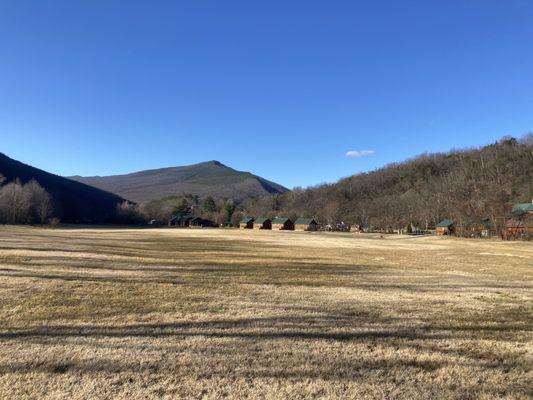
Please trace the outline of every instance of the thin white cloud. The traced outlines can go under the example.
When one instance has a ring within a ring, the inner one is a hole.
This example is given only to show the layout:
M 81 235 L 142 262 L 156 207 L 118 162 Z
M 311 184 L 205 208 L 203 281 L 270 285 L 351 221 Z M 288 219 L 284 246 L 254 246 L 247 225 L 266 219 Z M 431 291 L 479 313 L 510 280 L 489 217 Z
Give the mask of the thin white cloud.
M 373 150 L 351 150 L 345 153 L 345 155 L 348 157 L 355 158 L 359 158 L 369 156 L 374 154 L 376 152 Z

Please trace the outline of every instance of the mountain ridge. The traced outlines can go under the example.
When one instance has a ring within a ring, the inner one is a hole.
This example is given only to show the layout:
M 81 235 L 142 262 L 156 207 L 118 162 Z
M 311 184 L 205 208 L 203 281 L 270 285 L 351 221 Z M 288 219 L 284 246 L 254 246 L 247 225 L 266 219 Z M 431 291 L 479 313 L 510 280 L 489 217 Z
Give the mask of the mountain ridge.
M 238 171 L 216 160 L 211 160 L 203 162 L 184 166 L 167 167 L 144 170 L 130 173 L 104 176 L 71 176 L 70 179 L 83 183 L 111 192 L 140 203 L 175 195 L 197 195 L 201 197 L 212 196 L 218 198 L 230 198 L 237 201 L 274 194 L 280 194 L 290 191 L 281 185 L 246 171 Z
M 117 205 L 123 203 L 125 199 L 115 194 L 57 175 L 48 172 L 11 158 L 0 152 L 0 172 L 6 179 L 6 183 L 12 182 L 19 179 L 23 184 L 35 179 L 52 197 L 56 212 L 62 222 L 112 223 L 117 221 Z

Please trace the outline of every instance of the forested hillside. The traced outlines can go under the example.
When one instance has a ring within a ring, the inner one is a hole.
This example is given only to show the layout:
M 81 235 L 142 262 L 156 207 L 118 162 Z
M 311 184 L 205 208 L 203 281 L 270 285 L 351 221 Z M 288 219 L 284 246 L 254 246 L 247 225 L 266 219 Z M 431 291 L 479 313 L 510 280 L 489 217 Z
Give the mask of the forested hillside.
M 508 138 L 482 148 L 453 151 L 443 154 L 425 154 L 401 163 L 392 164 L 372 172 L 355 175 L 341 180 L 334 184 L 327 184 L 307 189 L 297 189 L 282 195 L 251 201 L 244 204 L 245 213 L 252 215 L 314 216 L 324 223 L 344 222 L 374 228 L 396 228 L 411 223 L 422 228 L 433 227 L 443 218 L 452 218 L 459 224 L 473 224 L 489 218 L 495 223 L 501 217 L 508 215 L 513 204 L 520 202 L 530 202 L 533 196 L 533 135 L 529 134 L 519 140 Z
M 55 175 L 20 162 L 0 153 L 0 222 L 17 223 L 39 222 L 44 223 L 49 217 L 55 217 L 63 222 L 76 223 L 106 223 L 123 222 L 117 206 L 127 201 L 119 196 L 72 180 Z

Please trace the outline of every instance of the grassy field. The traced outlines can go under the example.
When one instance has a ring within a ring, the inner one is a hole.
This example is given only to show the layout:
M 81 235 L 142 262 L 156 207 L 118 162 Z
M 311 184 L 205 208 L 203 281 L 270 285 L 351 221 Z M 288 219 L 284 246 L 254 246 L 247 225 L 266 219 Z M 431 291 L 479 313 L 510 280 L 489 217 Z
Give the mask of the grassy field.
M 524 399 L 532 397 L 533 243 L 507 242 L 428 237 L 420 238 L 311 233 L 224 230 L 118 229 L 47 229 L 0 226 L 0 398 L 5 399 L 127 399 L 224 398 L 299 399 L 318 398 L 373 399 Z

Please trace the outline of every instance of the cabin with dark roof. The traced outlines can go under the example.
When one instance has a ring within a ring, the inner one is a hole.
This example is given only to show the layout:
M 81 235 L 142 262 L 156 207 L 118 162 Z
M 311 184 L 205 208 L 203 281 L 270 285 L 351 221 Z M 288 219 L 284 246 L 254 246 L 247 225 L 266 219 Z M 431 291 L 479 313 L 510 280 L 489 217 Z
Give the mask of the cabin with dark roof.
M 213 222 L 209 220 L 199 217 L 193 217 L 189 222 L 189 227 L 194 228 L 213 227 L 217 225 Z
M 443 235 L 449 235 L 453 233 L 454 231 L 454 225 L 453 221 L 449 219 L 444 219 L 446 220 L 443 220 L 437 224 L 436 229 L 436 234 L 440 236 Z
M 239 227 L 242 229 L 253 229 L 254 225 L 254 218 L 250 217 L 244 217 L 240 222 Z
M 297 231 L 316 231 L 318 227 L 318 225 L 316 221 L 312 218 L 298 218 L 294 223 L 294 229 Z
M 216 225 L 213 222 L 196 216 L 174 216 L 169 222 L 169 226 L 184 228 L 189 227 L 199 228 L 208 227 L 212 227 Z
M 272 230 L 294 230 L 294 223 L 288 218 L 282 217 L 278 217 L 272 220 Z
M 272 222 L 269 218 L 259 217 L 254 220 L 253 225 L 253 229 L 266 230 L 271 230 L 272 228 Z
M 175 216 L 170 219 L 170 220 L 168 225 L 172 227 L 189 227 L 190 221 L 193 217 L 191 216 Z

